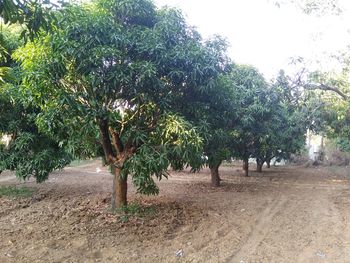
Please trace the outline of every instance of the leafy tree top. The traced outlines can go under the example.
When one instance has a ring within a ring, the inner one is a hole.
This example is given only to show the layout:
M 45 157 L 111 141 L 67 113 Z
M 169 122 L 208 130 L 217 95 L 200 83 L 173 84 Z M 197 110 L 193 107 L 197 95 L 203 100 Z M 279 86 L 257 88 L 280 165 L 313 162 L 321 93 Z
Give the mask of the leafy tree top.
M 124 176 L 131 174 L 141 193 L 156 193 L 157 189 L 150 176 L 155 175 L 160 178 L 164 175 L 169 164 L 179 168 L 188 163 L 196 167 L 200 162 L 202 140 L 190 123 L 183 118 L 187 105 L 197 100 L 197 95 L 210 88 L 216 77 L 224 70 L 226 57 L 218 38 L 205 42 L 192 27 L 188 26 L 179 10 L 166 8 L 157 10 L 151 1 L 143 0 L 132 1 L 128 0 L 114 1 L 104 0 L 82 5 L 72 5 L 61 11 L 62 16 L 58 16 L 59 27 L 53 33 L 28 44 L 16 54 L 26 72 L 24 86 L 43 111 L 37 122 L 42 129 L 58 137 L 63 145 L 74 150 L 81 144 L 93 152 L 96 145 L 102 146 L 108 163 L 117 169 L 121 169 Z

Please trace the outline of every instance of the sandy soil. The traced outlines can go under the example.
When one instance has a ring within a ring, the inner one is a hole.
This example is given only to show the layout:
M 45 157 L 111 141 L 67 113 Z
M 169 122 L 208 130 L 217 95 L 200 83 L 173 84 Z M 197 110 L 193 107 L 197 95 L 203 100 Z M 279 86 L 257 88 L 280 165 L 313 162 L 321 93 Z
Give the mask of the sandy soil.
M 163 180 L 159 183 L 161 191 L 159 196 L 153 197 L 140 196 L 131 188 L 129 200 L 152 208 L 150 215 L 130 216 L 128 221 L 109 211 L 111 176 L 97 161 L 76 167 L 69 167 L 62 171 L 54 173 L 47 182 L 38 185 L 31 181 L 19 184 L 11 175 L 5 173 L 0 176 L 0 185 L 16 185 L 34 188 L 36 193 L 30 198 L 0 198 L 0 262 L 193 262 L 350 262 L 350 168 L 327 168 L 277 167 L 266 170 L 261 174 L 254 173 L 248 178 L 243 177 L 238 166 L 221 168 L 222 187 L 216 189 L 209 186 L 209 170 L 194 175 L 187 172 L 171 173 L 169 180 Z

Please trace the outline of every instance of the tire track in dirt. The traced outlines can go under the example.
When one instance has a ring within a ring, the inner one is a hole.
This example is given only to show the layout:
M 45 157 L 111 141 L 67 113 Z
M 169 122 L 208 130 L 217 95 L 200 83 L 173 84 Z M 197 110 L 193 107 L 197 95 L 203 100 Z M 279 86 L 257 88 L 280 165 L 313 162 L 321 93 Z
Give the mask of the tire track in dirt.
M 301 167 L 287 167 L 272 169 L 261 174 L 252 173 L 251 177 L 243 177 L 239 168 L 223 167 L 221 188 L 210 187 L 210 171 L 206 169 L 197 174 L 171 172 L 169 180 L 160 182 L 161 195 L 157 197 L 138 197 L 131 186 L 130 197 L 135 200 L 166 204 L 172 202 L 186 206 L 165 210 L 161 220 L 131 227 L 116 228 L 119 223 L 106 224 L 109 217 L 94 222 L 85 217 L 85 210 L 75 213 L 70 213 L 73 208 L 88 205 L 95 208 L 102 200 L 98 194 L 102 193 L 103 198 L 109 196 L 111 180 L 105 169 L 96 163 L 79 167 L 66 169 L 53 174 L 47 183 L 38 186 L 39 193 L 51 193 L 37 197 L 47 197 L 41 202 L 31 203 L 28 208 L 21 208 L 0 217 L 0 262 L 80 262 L 84 260 L 88 262 L 175 262 L 238 262 L 250 263 L 259 262 L 289 262 L 293 263 L 350 262 L 350 179 L 332 174 L 325 169 L 308 169 Z M 179 223 L 177 211 L 184 211 Z M 184 253 L 181 257 L 174 255 L 179 249 Z M 13 218 L 17 218 L 14 225 L 10 225 Z M 18 200 L 14 200 L 12 205 L 19 205 Z M 3 185 L 12 183 L 6 179 Z M 8 174 L 3 174 L 0 178 L 4 178 Z M 102 170 L 97 173 L 98 166 Z M 30 182 L 29 186 L 33 186 L 34 182 Z M 172 219 L 168 219 L 168 211 Z M 69 202 L 73 198 L 77 200 Z
M 283 187 L 283 195 L 280 194 L 276 196 L 276 200 L 271 202 L 260 214 L 247 239 L 243 244 L 232 256 L 227 258 L 226 262 L 248 263 L 249 262 L 318 262 L 326 259 L 326 262 L 349 262 L 338 259 L 350 258 L 349 246 L 343 233 L 345 227 L 334 201 L 341 191 L 349 190 L 349 184 L 345 182 L 328 180 L 326 181 L 317 181 L 313 184 L 309 182 L 305 182 L 305 178 L 298 176 L 286 186 L 286 182 L 278 180 L 269 186 L 278 187 Z M 299 233 L 305 233 L 301 236 Z M 332 228 L 331 232 L 327 231 Z
M 280 193 L 273 199 L 270 199 L 269 203 L 265 209 L 259 214 L 258 218 L 251 231 L 247 238 L 241 247 L 237 250 L 230 256 L 226 258 L 225 262 L 236 262 L 238 263 L 249 262 L 245 260 L 256 251 L 259 246 L 263 241 L 270 231 L 273 224 L 273 220 L 277 214 L 279 212 L 283 210 L 287 201 L 287 197 Z M 300 176 L 296 175 L 288 184 L 288 187 L 297 185 L 299 180 Z M 272 184 L 275 187 L 283 186 L 285 182 L 283 182 L 280 178 Z M 271 182 L 270 185 L 271 188 Z
M 268 233 L 271 227 L 272 220 L 279 211 L 284 208 L 284 206 L 287 201 L 285 196 L 281 195 L 278 199 L 272 201 L 264 210 L 260 215 L 256 223 L 247 239 L 244 243 L 242 247 L 231 256 L 226 259 L 226 262 L 245 262 L 245 258 L 249 257 L 249 255 L 254 253 L 256 249 L 261 243 L 265 237 Z
M 301 250 L 300 250 L 296 259 L 296 262 L 318 262 L 321 258 L 329 262 L 346 262 L 339 258 L 345 257 L 349 258 L 350 255 L 349 250 L 350 247 L 346 240 L 348 240 L 344 234 L 345 233 L 346 223 L 342 221 L 341 212 L 337 207 L 335 201 L 340 194 L 337 189 L 330 187 L 322 191 L 318 194 L 316 199 L 313 202 L 311 213 L 312 222 L 318 221 L 316 225 L 309 225 L 304 228 L 309 230 L 304 234 L 311 236 L 312 234 L 310 230 L 318 237 L 316 238 L 310 239 L 310 243 Z M 333 230 L 331 232 L 327 232 L 328 228 Z M 349 190 L 348 185 L 347 188 Z

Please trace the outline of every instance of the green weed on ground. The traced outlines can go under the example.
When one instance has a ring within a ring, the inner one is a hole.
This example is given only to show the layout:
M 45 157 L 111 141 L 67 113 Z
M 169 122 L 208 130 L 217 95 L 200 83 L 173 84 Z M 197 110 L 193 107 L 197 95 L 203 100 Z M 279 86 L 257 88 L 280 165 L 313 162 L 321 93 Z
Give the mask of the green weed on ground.
M 9 197 L 17 197 L 26 198 L 32 196 L 32 195 L 34 192 L 34 190 L 26 187 L 7 186 L 6 186 L 0 186 L 0 197 L 4 197 L 2 196 Z
M 153 206 L 144 206 L 137 203 L 130 203 L 129 205 L 115 210 L 114 213 L 120 215 L 120 220 L 123 222 L 128 222 L 131 217 L 143 218 L 147 218 L 154 217 L 156 214 L 156 208 Z

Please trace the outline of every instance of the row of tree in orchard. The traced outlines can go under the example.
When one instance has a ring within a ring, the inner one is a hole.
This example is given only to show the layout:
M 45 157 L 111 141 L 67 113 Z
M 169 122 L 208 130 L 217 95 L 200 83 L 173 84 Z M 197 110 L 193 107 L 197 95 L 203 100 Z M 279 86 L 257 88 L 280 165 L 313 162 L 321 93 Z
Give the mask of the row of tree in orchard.
M 88 3 L 52 5 L 34 1 L 28 4 L 30 8 L 18 1 L 6 0 L 7 6 L 1 6 L 0 13 L 7 23 L 1 31 L 0 83 L 0 134 L 9 134 L 12 139 L 9 146 L 0 148 L 0 170 L 8 169 L 15 170 L 18 177 L 23 178 L 34 176 L 38 182 L 45 180 L 51 171 L 64 167 L 73 159 L 102 156 L 114 175 L 112 201 L 113 209 L 127 204 L 127 180 L 129 176 L 140 194 L 157 194 L 159 190 L 154 180 L 167 177 L 169 167 L 179 170 L 189 166 L 195 171 L 205 166 L 210 167 L 212 186 L 220 186 L 219 167 L 223 161 L 233 158 L 243 160 L 245 172 L 248 176 L 248 158 L 256 158 L 258 172 L 266 162 L 269 167 L 272 158 L 287 158 L 304 147 L 306 129 L 313 124 L 313 112 L 305 94 L 281 71 L 276 79 L 268 83 L 254 67 L 235 64 L 227 55 L 227 43 L 218 36 L 205 40 L 194 28 L 187 24 L 180 10 L 167 7 L 158 9 L 150 0 L 96 0 Z M 22 10 L 34 10 L 27 13 Z

